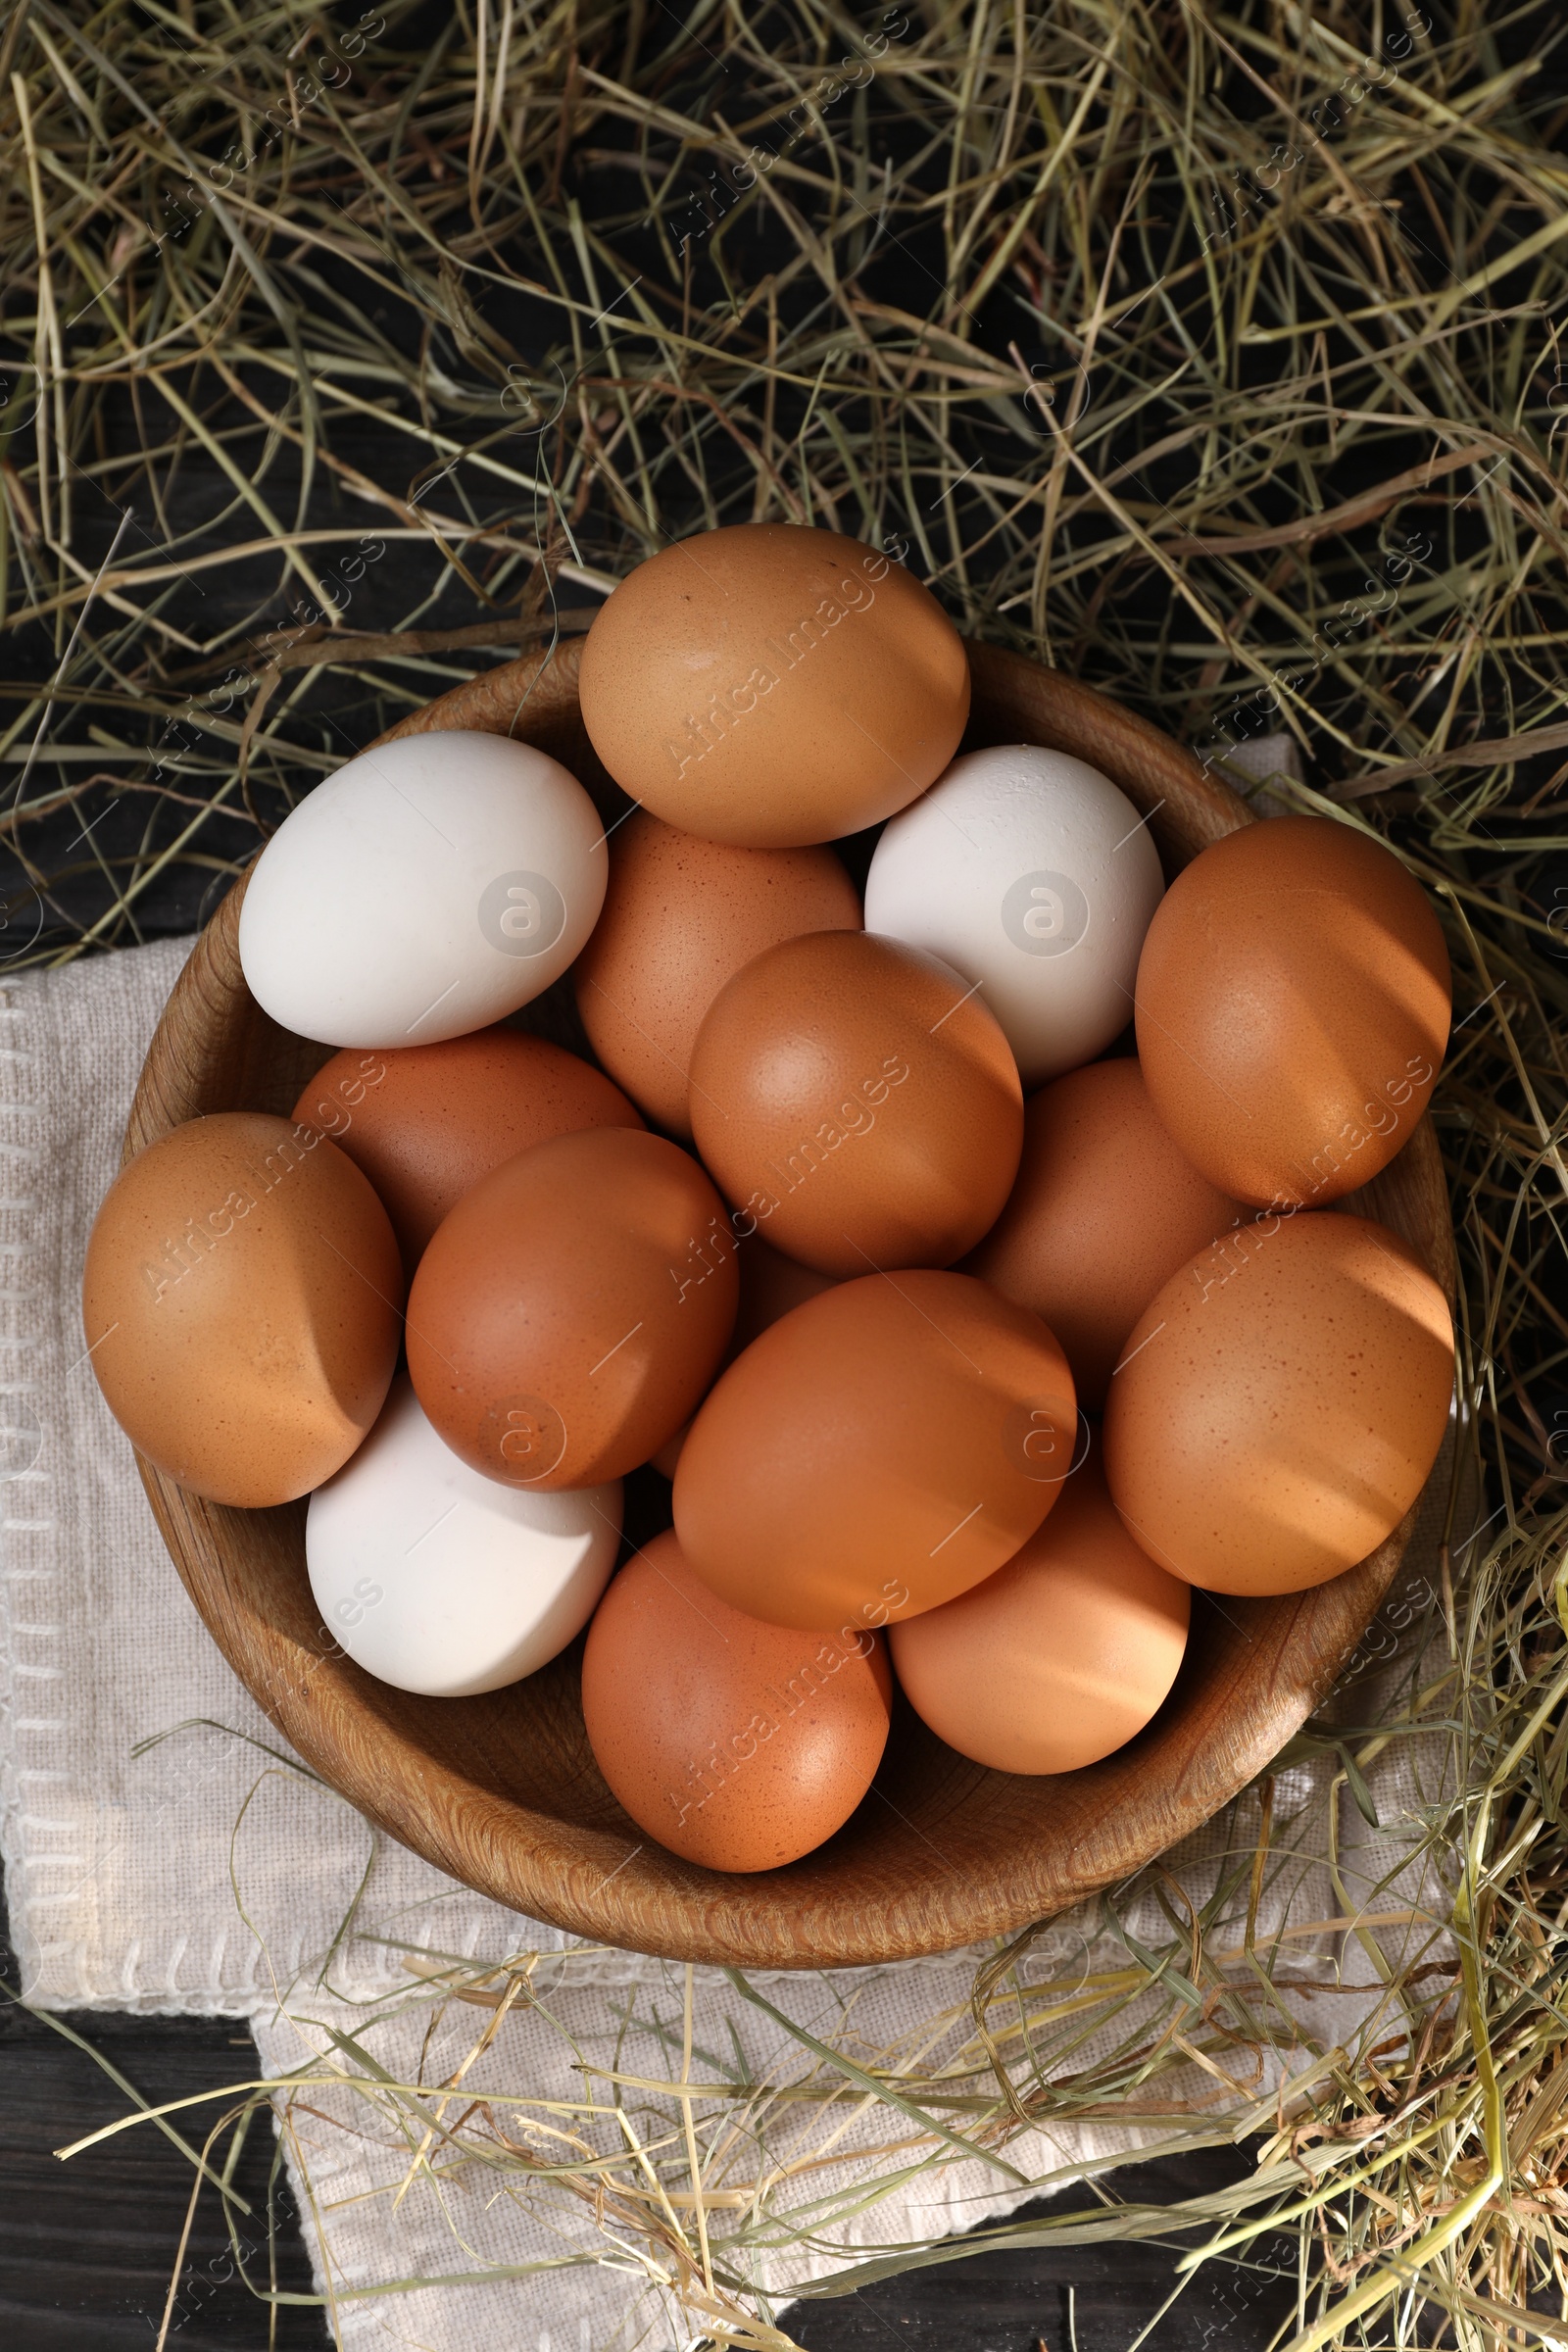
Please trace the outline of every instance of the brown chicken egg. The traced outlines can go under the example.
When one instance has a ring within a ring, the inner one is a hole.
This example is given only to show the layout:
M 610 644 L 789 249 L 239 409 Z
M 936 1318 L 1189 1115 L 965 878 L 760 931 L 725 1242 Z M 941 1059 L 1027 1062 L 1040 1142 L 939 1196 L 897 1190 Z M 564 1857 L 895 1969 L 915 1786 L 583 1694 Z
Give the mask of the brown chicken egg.
M 1073 1457 L 1078 1423 L 1070 1374 L 1059 1347 L 1040 1320 L 966 1275 L 920 1269 L 849 1281 L 808 1300 L 766 1329 L 719 1378 L 696 1418 L 676 1470 L 672 1511 L 684 1552 L 699 1576 L 732 1605 L 776 1623 L 842 1636 L 933 1608 L 996 1571 L 1034 1531 L 1052 1508 Z
M 642 1464 L 691 1414 L 720 1360 L 736 1314 L 737 1283 L 733 1238 L 718 1196 L 698 1163 L 677 1146 L 645 1132 L 607 1126 L 557 1137 L 507 1161 L 464 1196 L 440 1226 L 420 1261 L 408 1300 L 408 1367 L 422 1409 L 445 1443 L 475 1469 L 502 1482 L 543 1491 L 597 1485 Z
M 604 605 L 585 639 L 580 671 L 581 712 L 592 744 L 615 782 L 668 823 L 710 840 L 775 848 L 825 842 L 876 823 L 917 797 L 948 766 L 969 713 L 970 681 L 963 642 L 932 595 L 904 567 L 858 541 L 812 527 L 760 523 L 725 526 L 665 547 L 634 569 Z
M 1317 1585 L 1360 1561 L 1391 1534 L 1419 1495 L 1446 1433 L 1452 1388 L 1453 1331 L 1445 1294 L 1398 1237 L 1371 1220 L 1335 1211 L 1263 1216 L 1204 1250 L 1158 1292 L 1132 1332 L 1105 1409 L 1104 1447 L 1108 1490 L 1128 1529 L 1155 1561 L 1192 1584 L 1226 1593 L 1283 1593 Z
M 410 1277 L 434 1231 L 452 1206 L 482 1176 L 534 1144 L 589 1126 L 642 1127 L 641 1115 L 615 1085 L 579 1056 L 523 1031 L 497 1025 L 433 1045 L 368 1053 L 348 1049 L 332 1056 L 301 1094 L 293 1114 L 330 1137 L 367 1175 L 392 1219 Z
M 939 1737 L 963 1755 L 999 1771 L 1035 1775 L 1071 1771 L 1102 1759 L 1143 1730 L 1168 1694 L 1183 1658 L 1189 1631 L 1191 1588 L 1156 1564 L 1131 1538 L 1110 1502 L 1097 1446 L 1066 1481 L 1052 1515 L 1004 1566 L 961 1596 L 891 1629 L 890 1640 L 899 1680 L 916 1712 Z
M 1285 816 L 1251 824 L 1211 844 L 1179 875 L 1156 909 L 1145 940 L 1135 987 L 1138 1048 L 1153 1106 L 1184 1155 L 1220 1190 L 1254 1205 L 1321 1207 L 1370 1180 L 1401 1148 L 1426 1106 L 1446 1048 L 1451 1009 L 1450 971 L 1442 930 L 1422 889 L 1390 851 L 1349 823 L 1313 816 Z
M 691 1134 L 687 1090 L 691 1053 L 703 1017 L 724 982 L 762 950 L 802 933 L 861 928 L 858 895 L 838 858 L 827 848 L 755 849 L 699 839 L 639 810 L 611 836 L 611 872 L 604 911 L 572 970 L 578 1007 L 593 1048 L 607 1068 L 658 1125 L 686 1138 Z
M 397 1360 L 404 1283 L 396 1242 L 385 1211 L 363 1173 L 317 1130 L 264 1114 L 225 1111 L 179 1126 L 147 1147 L 123 1168 L 99 1210 L 87 1245 L 82 1316 L 91 1360 L 109 1408 L 140 1452 L 180 1485 L 214 1501 L 257 1509 L 292 1500 L 319 1486 L 349 1459 L 379 1415 Z
M 609 1588 L 590 1628 L 582 1669 L 582 1703 L 588 1738 L 606 1782 L 637 1826 L 680 1856 L 714 1870 L 748 1872 L 782 1866 L 822 1843 L 850 1817 L 870 1785 L 886 1743 L 891 1709 L 891 1677 L 882 1640 L 867 1630 L 841 1642 L 763 1623 L 727 1604 L 695 1576 L 673 1533 L 665 1532 L 623 1567 Z
M 1156 1291 L 1200 1250 L 1239 1221 L 1244 1212 L 1185 1160 L 1152 1108 L 1136 1057 L 1090 1063 L 1051 1083 L 1026 1102 L 1020 1169 L 1004 1210 L 964 1267 L 1040 1316 L 1061 1342 L 1081 1403 L 1098 1412 L 1130 1331 Z
M 770 1243 L 804 1263 L 846 1277 L 879 1268 L 947 1265 L 972 1248 L 999 1215 L 1016 1175 L 1023 1130 L 1021 1082 L 1005 1038 L 975 993 L 937 958 L 890 939 L 837 931 L 792 939 L 762 953 L 724 985 L 704 1021 L 692 1055 L 690 1100 L 698 1150 L 737 1213 L 739 1233 L 763 1225 Z

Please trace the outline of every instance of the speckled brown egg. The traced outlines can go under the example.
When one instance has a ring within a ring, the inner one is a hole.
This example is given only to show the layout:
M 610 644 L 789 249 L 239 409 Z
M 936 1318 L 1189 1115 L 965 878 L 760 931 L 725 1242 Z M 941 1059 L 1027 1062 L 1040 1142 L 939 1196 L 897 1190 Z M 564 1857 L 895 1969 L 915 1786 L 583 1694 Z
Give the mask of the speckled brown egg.
M 1018 1175 L 1003 1214 L 965 1267 L 1040 1316 L 1064 1348 L 1081 1403 L 1098 1412 L 1130 1331 L 1152 1297 L 1190 1257 L 1247 1214 L 1186 1161 L 1152 1108 L 1136 1057 L 1086 1064 L 1039 1091 L 1025 1102 L 1024 1141 Z
M 1367 1182 L 1400 1150 L 1426 1106 L 1446 1048 L 1451 1009 L 1450 963 L 1436 916 L 1420 886 L 1388 848 L 1348 823 L 1313 816 L 1286 816 L 1253 823 L 1210 845 L 1177 877 L 1154 913 L 1142 950 L 1136 988 L 1138 1049 L 1153 1106 L 1185 1156 L 1220 1190 L 1252 1204 L 1321 1207 Z
M 368 1053 L 350 1049 L 334 1054 L 302 1092 L 293 1114 L 330 1137 L 367 1175 L 390 1215 L 410 1277 L 435 1229 L 458 1200 L 481 1177 L 534 1144 L 588 1127 L 643 1125 L 640 1115 L 618 1087 L 579 1056 L 523 1031 L 497 1025 L 430 1046 Z
M 1138 1321 L 1111 1388 L 1104 1423 L 1105 1467 L 1112 1499 L 1131 1533 L 1155 1561 L 1192 1584 L 1226 1593 L 1283 1593 L 1318 1585 L 1363 1559 L 1392 1533 L 1419 1495 L 1446 1433 L 1452 1388 L 1453 1331 L 1445 1294 L 1400 1239 L 1374 1221 L 1333 1211 L 1265 1216 L 1210 1247 L 1162 1288 Z
M 738 1296 L 734 1245 L 722 1203 L 695 1158 L 664 1139 L 624 1128 L 597 1128 L 552 1139 L 507 1162 L 465 1195 L 438 1229 L 419 1263 L 409 1300 L 407 1360 L 421 1406 L 443 1440 L 470 1466 L 505 1483 L 545 1491 L 598 1485 L 644 1462 L 689 1417 L 718 1365 L 733 1323 Z
M 725 1600 L 768 1621 L 836 1634 L 885 1624 L 940 1604 L 1000 1568 L 1051 1510 L 1073 1457 L 1078 1423 L 1070 1372 L 1047 1327 L 985 1285 L 959 1273 L 913 1270 L 847 1282 L 808 1300 L 770 1326 L 720 1377 L 698 1414 L 677 1466 L 673 1497 L 674 1524 L 691 1566 Z
M 691 1052 L 703 1017 L 724 982 L 762 950 L 803 933 L 861 928 L 859 899 L 839 858 L 827 848 L 753 849 L 696 838 L 640 811 L 612 832 L 611 872 L 604 911 L 572 972 L 578 1006 L 592 1046 L 607 1069 L 660 1127 L 690 1137 L 687 1087 Z
M 772 848 L 825 842 L 880 821 L 924 792 L 954 757 L 967 717 L 971 683 L 962 641 L 930 592 L 889 557 L 838 534 L 793 524 L 729 525 L 665 547 L 634 569 L 602 607 L 585 641 L 580 671 L 581 712 L 588 735 L 608 770 L 624 789 L 668 823 L 710 840 Z
M 953 1601 L 891 1629 L 890 1642 L 898 1677 L 913 1708 L 939 1737 L 963 1755 L 999 1771 L 1036 1775 L 1076 1770 L 1111 1753 L 1144 1729 L 1167 1696 L 1182 1661 L 1190 1629 L 1191 1588 L 1158 1565 L 1132 1540 L 1109 1500 L 1097 1445 L 1068 1479 L 1051 1516 L 1002 1569 Z
M 728 1605 L 695 1576 L 673 1533 L 664 1533 L 622 1568 L 600 1604 L 589 1633 L 582 1672 L 583 1714 L 594 1755 L 612 1792 L 641 1829 L 676 1854 L 713 1870 L 748 1872 L 782 1866 L 820 1844 L 847 1821 L 869 1788 L 887 1740 L 892 1686 L 883 1641 L 870 1631 L 843 1642 L 760 1622 Z
M 774 1247 L 805 1263 L 846 1277 L 879 1268 L 947 1265 L 972 1248 L 1000 1213 L 1016 1174 L 1023 1133 L 1022 1087 L 1006 1039 L 975 992 L 937 958 L 890 939 L 838 931 L 789 940 L 755 958 L 721 989 L 702 1025 L 692 1058 L 690 1100 L 698 1150 L 737 1213 L 738 1233 L 761 1227 Z
M 369 1183 L 345 1155 L 313 1129 L 264 1114 L 225 1112 L 182 1124 L 144 1149 L 122 1172 L 101 1206 L 88 1242 L 83 1284 L 83 1323 L 93 1367 L 110 1409 L 141 1453 L 181 1485 L 214 1501 L 257 1509 L 292 1500 L 323 1483 L 352 1455 L 380 1412 L 397 1360 L 404 1280 L 391 1225 Z

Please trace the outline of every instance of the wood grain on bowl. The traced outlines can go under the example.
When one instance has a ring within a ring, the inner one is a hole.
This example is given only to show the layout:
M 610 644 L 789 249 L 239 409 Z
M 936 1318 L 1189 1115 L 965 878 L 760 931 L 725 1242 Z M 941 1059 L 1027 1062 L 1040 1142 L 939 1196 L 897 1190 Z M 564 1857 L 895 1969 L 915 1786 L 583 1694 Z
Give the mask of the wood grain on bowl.
M 949 1948 L 1045 1917 L 1122 1878 L 1198 1828 L 1263 1770 L 1333 1684 L 1396 1573 L 1414 1517 L 1346 1576 L 1298 1595 L 1197 1604 L 1188 1657 L 1170 1699 L 1139 1739 L 1100 1764 L 1044 1781 L 997 1774 L 958 1758 L 902 1706 L 874 1790 L 830 1843 L 787 1868 L 754 1876 L 712 1874 L 664 1852 L 622 1815 L 596 1769 L 581 1724 L 576 1646 L 527 1682 L 484 1697 L 443 1701 L 411 1696 L 374 1682 L 338 1652 L 312 1604 L 303 1552 L 304 1505 L 248 1513 L 202 1502 L 143 1462 L 140 1471 L 175 1565 L 225 1657 L 295 1747 L 329 1783 L 395 1838 L 489 1897 L 590 1939 L 686 1960 L 791 1968 L 879 1962 Z M 1252 819 L 1243 804 L 1180 746 L 1089 688 L 1004 651 L 974 645 L 970 746 L 1024 741 L 1069 751 L 1100 766 L 1146 812 L 1169 876 L 1207 843 Z M 190 956 L 151 1046 L 126 1131 L 127 1155 L 180 1120 L 225 1108 L 287 1110 L 327 1051 L 281 1032 L 249 998 L 236 956 L 240 884 L 226 897 Z M 576 644 L 504 663 L 402 721 L 392 735 L 450 726 L 515 735 L 562 759 L 596 796 L 608 825 L 624 806 L 588 747 L 576 707 Z M 1455 1259 L 1441 1159 L 1427 1119 L 1391 1165 L 1347 1202 L 1399 1231 L 1452 1297 Z M 560 999 L 531 1009 L 532 1026 L 562 1036 Z

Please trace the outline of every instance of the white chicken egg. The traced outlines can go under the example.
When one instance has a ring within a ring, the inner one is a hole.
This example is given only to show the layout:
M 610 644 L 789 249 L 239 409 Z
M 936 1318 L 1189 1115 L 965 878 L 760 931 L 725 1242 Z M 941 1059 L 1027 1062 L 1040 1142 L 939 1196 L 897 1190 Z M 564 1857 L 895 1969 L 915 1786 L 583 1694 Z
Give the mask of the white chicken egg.
M 595 928 L 609 879 L 604 828 L 588 793 L 566 769 L 533 747 L 483 733 L 451 731 L 414 735 L 361 753 L 301 800 L 267 845 L 247 884 L 239 921 L 239 958 L 252 995 L 276 1021 L 298 1035 L 338 1047 L 386 1049 L 436 1043 L 490 1025 L 533 999 L 568 966 Z
M 547 1494 L 502 1485 L 469 1468 L 436 1436 L 406 1376 L 398 1377 L 377 1424 L 344 1468 L 310 1497 L 305 1544 L 311 1586 L 325 1627 L 357 1665 L 394 1688 L 434 1696 L 463 1696 L 500 1689 L 535 1671 L 564 1649 L 589 1619 L 609 1579 L 618 1548 L 622 1502 L 620 1482 Z
M 1075 757 L 1031 746 L 1007 746 L 960 755 L 926 793 L 888 822 L 872 857 L 864 897 L 864 928 L 935 954 L 975 986 L 1008 1039 L 1026 1087 L 1033 1088 L 1097 1056 L 1131 1020 L 1136 971 L 1143 940 L 1164 887 L 1159 858 L 1136 807 L 1106 776 Z

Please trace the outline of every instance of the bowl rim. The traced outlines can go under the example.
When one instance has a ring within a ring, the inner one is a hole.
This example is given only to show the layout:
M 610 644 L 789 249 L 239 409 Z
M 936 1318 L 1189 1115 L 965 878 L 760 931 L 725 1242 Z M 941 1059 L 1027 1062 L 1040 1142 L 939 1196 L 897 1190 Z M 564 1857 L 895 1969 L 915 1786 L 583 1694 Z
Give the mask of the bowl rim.
M 588 1941 L 678 1960 L 786 1971 L 931 1956 L 1022 1929 L 1122 1880 L 1214 1816 L 1264 1770 L 1332 1686 L 1396 1573 L 1422 1502 L 1370 1557 L 1324 1586 L 1268 1599 L 1227 1600 L 1216 1616 L 1196 1594 L 1205 1646 L 1194 1673 L 1137 1740 L 1030 1802 L 991 1784 L 1024 1785 L 950 1758 L 957 1795 L 920 1828 L 901 1812 L 867 1853 L 840 1847 L 872 1799 L 814 1856 L 755 1878 L 706 1871 L 646 1841 L 628 1856 L 624 1835 L 535 1810 L 436 1752 L 416 1719 L 349 1662 L 317 1620 L 304 1572 L 304 1503 L 241 1512 L 195 1497 L 138 1454 L 139 1472 L 173 1563 L 226 1661 L 305 1761 L 380 1829 L 475 1891 Z M 1256 819 L 1242 800 L 1172 738 L 1090 686 L 1007 650 L 968 642 L 977 725 L 985 742 L 1049 741 L 1109 773 L 1147 816 L 1169 872 L 1210 841 Z M 126 1125 L 122 1158 L 203 1109 L 252 1106 L 279 1036 L 245 990 L 236 949 L 242 875 L 198 936 L 149 1047 Z M 511 735 L 539 744 L 581 774 L 594 764 L 574 699 L 581 641 L 504 663 L 435 699 L 375 741 L 450 727 Z M 1393 1224 L 1453 1298 L 1457 1271 L 1441 1154 L 1427 1114 L 1386 1170 L 1343 1203 Z M 942 1838 L 965 1852 L 936 1869 L 922 1850 L 940 1820 Z

